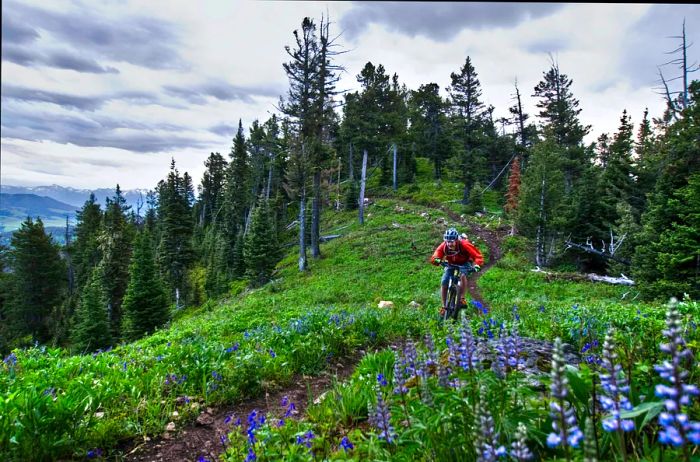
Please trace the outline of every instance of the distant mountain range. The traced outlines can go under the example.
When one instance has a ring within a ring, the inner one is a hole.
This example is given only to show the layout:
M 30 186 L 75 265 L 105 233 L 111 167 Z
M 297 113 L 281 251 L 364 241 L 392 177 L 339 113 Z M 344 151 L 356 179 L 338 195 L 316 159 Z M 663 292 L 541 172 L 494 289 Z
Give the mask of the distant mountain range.
M 70 225 L 75 225 L 76 211 L 82 208 L 85 202 L 89 199 L 90 193 L 94 194 L 103 211 L 106 199 L 114 196 L 114 189 L 102 188 L 93 190 L 69 188 L 56 185 L 49 186 L 27 187 L 3 185 L 0 188 L 0 232 L 6 234 L 18 229 L 21 223 L 28 216 L 33 218 L 40 217 L 46 227 L 56 227 L 65 228 L 66 218 L 68 216 Z M 139 201 L 145 203 L 147 190 L 129 190 L 121 192 L 134 211 Z M 142 213 L 145 209 L 145 204 L 142 208 Z
M 6 185 L 0 186 L 0 193 L 13 194 L 33 194 L 39 196 L 45 196 L 76 207 L 81 208 L 88 199 L 91 192 L 94 193 L 98 203 L 104 208 L 106 198 L 111 198 L 114 194 L 114 188 L 84 189 L 78 189 L 56 185 L 29 187 Z M 136 189 L 134 190 L 121 190 L 128 204 L 135 208 L 140 196 L 145 203 L 147 189 Z

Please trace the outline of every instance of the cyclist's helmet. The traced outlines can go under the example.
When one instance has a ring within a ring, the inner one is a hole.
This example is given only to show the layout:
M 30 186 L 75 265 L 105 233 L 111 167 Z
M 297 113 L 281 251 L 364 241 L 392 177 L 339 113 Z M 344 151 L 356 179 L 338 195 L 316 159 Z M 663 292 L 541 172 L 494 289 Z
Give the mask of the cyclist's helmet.
M 444 232 L 444 240 L 447 241 L 453 241 L 457 240 L 459 235 L 458 234 L 457 230 L 454 228 L 450 228 Z

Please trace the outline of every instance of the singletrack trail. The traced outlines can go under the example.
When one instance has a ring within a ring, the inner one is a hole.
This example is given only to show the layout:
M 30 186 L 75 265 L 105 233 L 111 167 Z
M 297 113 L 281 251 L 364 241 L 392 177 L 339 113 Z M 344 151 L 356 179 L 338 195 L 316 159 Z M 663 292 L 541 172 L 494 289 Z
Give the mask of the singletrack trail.
M 442 206 L 436 207 L 449 216 L 452 221 L 465 225 L 469 227 L 468 237 L 473 241 L 472 236 L 476 236 L 485 242 L 489 249 L 489 258 L 482 267 L 480 272 L 472 275 L 468 278 L 467 290 L 472 300 L 480 302 L 485 308 L 489 307 L 483 298 L 478 287 L 477 282 L 481 275 L 496 263 L 502 256 L 502 251 L 500 245 L 503 239 L 510 231 L 506 228 L 500 228 L 495 231 L 489 230 L 478 225 L 472 222 L 465 221 L 460 215 Z

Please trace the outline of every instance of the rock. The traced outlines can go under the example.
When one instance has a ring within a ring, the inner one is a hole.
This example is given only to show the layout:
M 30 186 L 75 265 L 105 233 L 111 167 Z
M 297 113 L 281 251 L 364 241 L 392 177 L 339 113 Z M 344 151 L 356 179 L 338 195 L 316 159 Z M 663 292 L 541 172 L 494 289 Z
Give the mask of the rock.
M 206 426 L 211 425 L 214 421 L 214 417 L 210 414 L 206 412 L 203 412 L 198 416 L 196 420 L 197 424 L 204 426 Z
M 379 302 L 378 307 L 381 308 L 394 308 L 394 303 L 391 301 L 383 301 L 383 300 Z
M 416 309 L 421 307 L 421 305 L 415 301 L 411 301 L 408 305 L 410 308 L 414 308 Z
M 172 413 L 172 417 L 177 418 L 179 417 L 179 415 L 178 411 L 173 411 Z
M 174 432 L 176 428 L 176 424 L 172 421 L 167 424 L 165 429 L 167 433 L 168 432 Z
M 394 228 L 398 228 L 396 229 L 402 228 L 402 225 L 398 224 L 399 223 L 392 222 L 392 227 Z
M 94 415 L 94 416 L 96 419 L 100 419 L 104 417 L 105 413 L 103 412 L 96 412 Z

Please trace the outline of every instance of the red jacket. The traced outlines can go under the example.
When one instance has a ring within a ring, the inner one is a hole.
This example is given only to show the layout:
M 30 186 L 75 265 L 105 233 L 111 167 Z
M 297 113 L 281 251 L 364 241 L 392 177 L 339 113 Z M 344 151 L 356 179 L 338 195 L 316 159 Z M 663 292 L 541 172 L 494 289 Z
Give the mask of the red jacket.
M 455 265 L 462 265 L 468 262 L 481 266 L 484 262 L 483 256 L 481 253 L 472 243 L 465 239 L 458 239 L 455 254 L 449 255 L 445 255 L 446 243 L 443 241 L 434 252 L 430 260 L 432 264 L 437 259 L 445 260 L 449 263 Z

